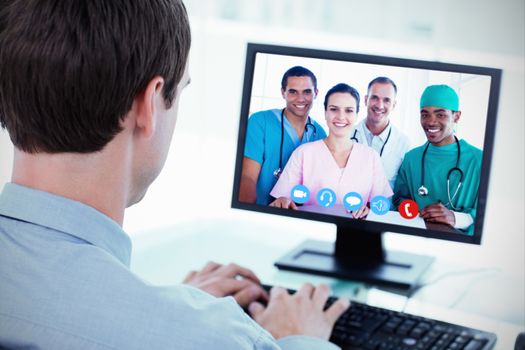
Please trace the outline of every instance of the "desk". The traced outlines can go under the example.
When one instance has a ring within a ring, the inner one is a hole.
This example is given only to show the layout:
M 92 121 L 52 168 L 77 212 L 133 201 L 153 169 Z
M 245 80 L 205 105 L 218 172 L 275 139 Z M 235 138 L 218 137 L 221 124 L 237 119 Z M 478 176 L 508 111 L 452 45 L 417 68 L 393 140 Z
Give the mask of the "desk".
M 281 226 L 260 222 L 218 219 L 209 222 L 191 222 L 140 234 L 133 237 L 132 270 L 151 283 L 159 285 L 178 284 L 189 270 L 202 268 L 207 261 L 211 260 L 223 263 L 235 262 L 253 270 L 264 283 L 297 289 L 305 282 L 330 284 L 334 294 L 377 306 L 401 311 L 407 299 L 402 291 L 386 290 L 361 283 L 277 270 L 272 263 L 308 237 L 299 232 L 283 231 Z M 524 323 L 523 292 L 500 294 L 500 288 L 509 292 L 505 284 L 514 285 L 512 278 L 509 282 L 497 269 L 479 269 L 467 266 L 457 266 L 438 259 L 423 278 L 423 282 L 439 281 L 417 293 L 406 305 L 406 312 L 493 332 L 498 335 L 497 349 L 505 350 L 512 349 L 517 334 L 525 329 Z M 328 236 L 326 240 L 333 240 L 334 236 Z M 438 280 L 448 273 L 449 277 Z

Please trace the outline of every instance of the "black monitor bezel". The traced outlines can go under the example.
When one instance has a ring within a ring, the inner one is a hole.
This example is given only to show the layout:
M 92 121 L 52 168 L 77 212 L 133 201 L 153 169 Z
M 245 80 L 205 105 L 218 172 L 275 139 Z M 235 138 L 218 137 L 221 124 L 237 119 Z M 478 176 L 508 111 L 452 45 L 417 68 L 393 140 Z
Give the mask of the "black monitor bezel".
M 335 51 L 316 49 L 253 43 L 247 43 L 247 49 L 240 118 L 237 145 L 236 163 L 232 195 L 232 208 L 330 223 L 340 226 L 351 227 L 361 231 L 384 232 L 390 232 L 475 244 L 481 244 L 494 142 L 502 70 L 494 68 L 401 58 Z M 486 75 L 491 77 L 484 141 L 481 174 L 478 192 L 478 203 L 473 236 L 428 229 L 423 229 L 405 226 L 369 221 L 348 219 L 319 213 L 305 212 L 246 203 L 238 201 L 247 124 L 252 92 L 256 53 L 262 53 L 313 58 L 401 67 L 465 73 L 470 74 Z

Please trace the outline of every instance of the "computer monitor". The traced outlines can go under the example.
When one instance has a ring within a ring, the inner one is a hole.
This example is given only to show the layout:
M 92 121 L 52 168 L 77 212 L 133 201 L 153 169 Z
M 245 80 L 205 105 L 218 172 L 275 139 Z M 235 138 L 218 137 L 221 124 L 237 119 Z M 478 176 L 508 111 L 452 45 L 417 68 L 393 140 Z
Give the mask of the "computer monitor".
M 481 244 L 498 104 L 501 70 L 493 68 L 304 48 L 248 43 L 247 48 L 232 204 L 233 208 L 331 223 L 337 226 L 336 243 L 307 241 L 275 263 L 277 268 L 383 284 L 399 288 L 411 288 L 432 262 L 434 257 L 403 252 L 384 251 L 382 236 L 385 231 L 472 244 Z M 337 161 L 325 135 L 342 133 L 352 140 L 350 155 Z M 349 92 L 344 103 L 331 106 L 331 99 L 324 101 L 328 90 L 340 83 L 348 84 L 358 92 L 360 102 L 356 107 L 357 95 L 351 95 L 344 84 L 335 89 L 342 96 Z M 302 75 L 309 84 L 290 90 L 284 72 L 298 66 L 292 75 Z M 355 114 L 351 123 L 326 117 L 331 110 Z M 303 131 L 296 123 L 302 112 L 310 107 Z M 382 132 L 374 129 L 387 115 L 389 123 Z M 454 135 L 454 140 L 443 146 L 440 136 Z M 269 206 L 278 197 L 280 205 L 287 202 L 287 208 Z M 378 92 L 373 87 L 377 83 L 388 91 Z M 347 106 L 349 99 L 350 95 L 355 102 L 353 106 Z M 290 94 L 302 95 L 294 101 Z M 290 101 L 286 110 L 285 96 Z M 374 141 L 380 144 L 374 151 Z

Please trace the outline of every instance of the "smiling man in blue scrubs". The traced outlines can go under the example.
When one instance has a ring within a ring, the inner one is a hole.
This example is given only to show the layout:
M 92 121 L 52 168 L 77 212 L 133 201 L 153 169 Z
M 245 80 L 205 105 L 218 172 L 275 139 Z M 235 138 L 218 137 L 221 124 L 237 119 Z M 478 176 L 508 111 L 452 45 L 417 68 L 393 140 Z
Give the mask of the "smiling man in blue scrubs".
M 335 321 L 348 306 L 348 301 L 340 300 L 324 312 L 323 308 L 330 292 L 327 286 L 304 285 L 293 297 L 284 288 L 273 288 L 268 296 L 262 289 L 258 278 L 251 270 L 235 265 L 208 264 L 201 270 L 190 273 L 181 285 L 157 287 L 147 283 L 130 271 L 131 239 L 122 229 L 125 208 L 139 202 L 164 165 L 176 122 L 181 91 L 189 84 L 188 59 L 191 38 L 187 14 L 181 0 L 153 0 L 35 1 L 13 0 L 0 10 L 0 124 L 7 129 L 15 147 L 12 181 L 0 193 L 0 348 L 49 349 L 335 349 L 327 340 Z M 253 301 L 268 299 L 268 308 Z M 239 307 L 250 309 L 253 320 Z
M 309 113 L 318 94 L 316 76 L 309 70 L 300 66 L 295 66 L 286 71 L 281 82 L 281 94 L 287 105 L 282 109 L 274 109 L 256 112 L 249 117 L 246 138 L 240 186 L 239 199 L 242 202 L 267 205 L 273 200 L 269 193 L 275 184 L 280 173 L 284 168 L 292 152 L 301 144 L 326 138 L 326 133 L 320 125 L 310 117 Z

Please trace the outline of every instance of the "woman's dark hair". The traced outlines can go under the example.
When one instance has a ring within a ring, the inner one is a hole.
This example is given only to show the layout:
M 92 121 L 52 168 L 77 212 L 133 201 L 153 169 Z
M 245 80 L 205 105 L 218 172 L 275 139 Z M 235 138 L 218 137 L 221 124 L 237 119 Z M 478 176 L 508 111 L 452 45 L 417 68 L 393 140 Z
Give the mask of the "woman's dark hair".
M 360 96 L 357 90 L 351 86 L 348 85 L 344 83 L 340 83 L 334 86 L 326 93 L 324 101 L 324 109 L 326 112 L 328 105 L 328 100 L 331 95 L 335 93 L 347 93 L 354 97 L 356 101 L 356 113 L 360 112 L 359 111 L 360 100 Z
M 189 24 L 185 7 L 180 0 L 98 0 L 82 1 L 44 0 L 9 0 L 0 11 L 0 125 L 7 129 L 15 146 L 25 152 L 46 152 L 51 153 L 70 152 L 87 153 L 101 150 L 122 129 L 121 122 L 131 108 L 134 98 L 143 91 L 154 76 L 162 76 L 165 81 L 163 93 L 167 107 L 171 106 L 186 66 L 191 39 Z

